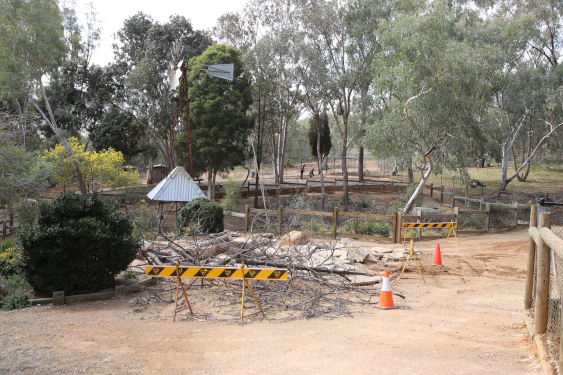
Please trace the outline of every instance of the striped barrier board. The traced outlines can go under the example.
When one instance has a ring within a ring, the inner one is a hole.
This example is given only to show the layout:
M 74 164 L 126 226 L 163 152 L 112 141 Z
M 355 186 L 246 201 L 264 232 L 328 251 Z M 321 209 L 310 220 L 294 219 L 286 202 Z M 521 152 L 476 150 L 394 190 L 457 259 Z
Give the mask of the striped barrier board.
M 404 228 L 446 228 L 457 227 L 457 222 L 451 222 L 449 223 L 403 223 L 402 226 Z
M 180 277 L 184 278 L 227 279 L 243 279 L 243 269 L 239 268 L 211 267 L 183 266 L 146 266 L 146 276 L 153 277 Z M 288 280 L 287 269 L 244 268 L 244 278 L 255 280 Z

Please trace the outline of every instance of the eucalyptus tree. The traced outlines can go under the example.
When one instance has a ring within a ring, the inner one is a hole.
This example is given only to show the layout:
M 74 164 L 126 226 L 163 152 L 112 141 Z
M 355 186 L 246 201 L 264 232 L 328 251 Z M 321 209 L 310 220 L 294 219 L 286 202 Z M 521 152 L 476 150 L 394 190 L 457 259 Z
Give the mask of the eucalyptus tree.
M 54 133 L 64 145 L 73 162 L 74 168 L 82 194 L 88 194 L 81 173 L 71 148 L 66 140 L 61 134 L 44 88 L 43 81 L 45 77 L 49 78 L 64 59 L 68 51 L 64 33 L 63 16 L 57 1 L 51 0 L 5 1 L 0 1 L 0 85 L 4 94 L 22 94 L 27 97 L 26 101 L 34 106 Z M 38 90 L 47 110 L 47 115 L 37 104 L 35 100 L 35 93 Z
M 371 62 L 379 48 L 379 44 L 377 28 L 379 24 L 387 15 L 387 6 L 384 1 L 372 0 L 354 0 L 350 1 L 328 0 L 300 0 L 299 5 L 300 28 L 305 42 L 308 46 L 309 52 L 303 59 L 315 60 L 326 72 L 327 80 L 321 80 L 317 83 L 327 94 L 326 100 L 331 111 L 342 142 L 343 198 L 343 203 L 348 204 L 348 188 L 347 151 L 351 141 L 349 137 L 349 120 L 352 112 L 353 102 L 360 91 L 366 76 L 371 74 Z
M 505 190 L 508 184 L 516 178 L 521 181 L 526 181 L 533 159 L 554 134 L 559 137 L 558 130 L 563 124 L 563 98 L 560 94 L 561 90 L 561 69 L 559 63 L 561 52 L 560 44 L 563 9 L 559 3 L 543 0 L 537 1 L 516 0 L 512 1 L 499 1 L 483 34 L 493 41 L 501 58 L 495 67 L 495 71 L 491 80 L 494 84 L 494 99 L 489 112 L 491 125 L 497 130 L 498 136 L 496 140 L 501 166 L 499 190 Z M 523 153 L 521 161 L 517 161 L 515 146 L 518 141 L 522 143 Z M 514 163 L 514 172 L 508 173 L 511 155 Z
M 413 3 L 410 9 L 400 9 L 393 14 L 392 19 L 381 27 L 381 42 L 383 47 L 374 66 L 376 72 L 375 85 L 383 89 L 381 97 L 385 99 L 381 126 L 371 128 L 368 135 L 372 148 L 384 143 L 388 149 L 394 149 L 393 154 L 398 156 L 402 153 L 418 158 L 422 179 L 404 209 L 404 213 L 408 213 L 431 172 L 437 172 L 444 168 L 463 168 L 467 154 L 465 136 L 479 125 L 479 115 L 489 103 L 490 93 L 486 79 L 488 71 L 483 59 L 491 53 L 490 46 L 472 42 L 469 36 L 481 24 L 476 13 L 467 8 L 452 6 L 449 1 L 435 1 L 430 3 L 423 2 Z

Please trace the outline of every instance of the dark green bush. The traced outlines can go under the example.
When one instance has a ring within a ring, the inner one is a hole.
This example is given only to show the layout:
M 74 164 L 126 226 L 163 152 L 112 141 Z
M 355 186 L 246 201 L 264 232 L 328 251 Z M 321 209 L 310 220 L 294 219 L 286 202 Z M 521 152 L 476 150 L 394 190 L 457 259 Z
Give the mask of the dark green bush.
M 190 223 L 197 222 L 198 224 L 198 231 L 202 233 L 213 233 L 222 232 L 224 229 L 224 225 L 223 221 L 224 217 L 223 208 L 218 204 L 205 198 L 197 198 L 185 205 L 178 213 L 175 224 L 176 232 L 182 231 L 182 228 L 188 228 Z
M 140 239 L 132 236 L 133 221 L 120 211 L 117 204 L 103 201 L 96 193 L 86 196 L 69 193 L 62 193 L 50 203 L 38 204 L 36 224 L 23 224 L 17 232 L 17 242 L 21 255 L 21 271 L 25 278 L 36 291 L 47 293 L 55 291 L 63 291 L 68 295 L 93 292 L 111 285 L 110 240 L 113 250 L 114 267 L 116 274 L 125 270 L 135 257 L 140 245 Z

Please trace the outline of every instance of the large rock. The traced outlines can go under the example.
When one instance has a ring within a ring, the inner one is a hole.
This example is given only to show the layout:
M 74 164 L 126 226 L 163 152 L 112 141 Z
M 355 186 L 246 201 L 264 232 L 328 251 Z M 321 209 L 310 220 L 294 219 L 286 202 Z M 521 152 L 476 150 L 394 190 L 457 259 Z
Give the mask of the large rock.
M 356 247 L 358 248 L 349 248 L 348 251 L 348 259 L 349 259 L 356 263 L 362 263 L 368 257 L 369 253 L 368 251 L 360 247 Z
M 285 236 L 284 236 L 282 240 L 282 244 L 288 246 L 301 245 L 305 244 L 309 242 L 309 235 L 305 233 L 298 231 L 292 231 Z
M 385 254 L 393 252 L 393 249 L 384 248 L 380 247 L 374 247 L 370 249 L 372 250 L 371 251 L 381 254 Z

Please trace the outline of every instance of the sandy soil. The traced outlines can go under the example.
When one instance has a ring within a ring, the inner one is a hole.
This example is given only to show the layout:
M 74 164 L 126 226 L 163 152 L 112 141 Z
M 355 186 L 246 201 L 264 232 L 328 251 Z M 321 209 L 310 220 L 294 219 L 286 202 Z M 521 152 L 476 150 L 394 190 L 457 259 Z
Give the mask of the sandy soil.
M 396 310 L 369 308 L 354 313 L 353 317 L 323 318 L 285 322 L 267 319 L 250 321 L 243 326 L 235 324 L 190 320 L 181 312 L 179 321 L 172 323 L 173 304 L 159 303 L 149 305 L 142 313 L 134 313 L 131 295 L 108 301 L 77 305 L 32 307 L 22 311 L 0 312 L 0 373 L 12 373 L 175 374 L 375 374 L 540 374 L 540 368 L 533 353 L 531 341 L 521 323 L 522 317 L 527 239 L 526 230 L 461 238 L 461 245 L 441 243 L 444 268 L 430 267 L 436 241 L 421 242 L 415 247 L 424 250 L 421 259 L 425 269 L 426 284 L 418 278 L 413 266 L 400 283 L 392 282 L 393 291 L 405 294 L 405 301 L 395 296 Z M 399 264 L 388 264 L 396 278 Z M 202 308 L 204 301 L 194 302 L 194 309 Z

